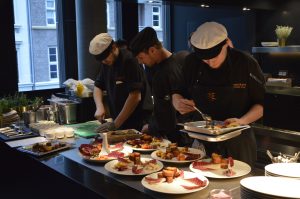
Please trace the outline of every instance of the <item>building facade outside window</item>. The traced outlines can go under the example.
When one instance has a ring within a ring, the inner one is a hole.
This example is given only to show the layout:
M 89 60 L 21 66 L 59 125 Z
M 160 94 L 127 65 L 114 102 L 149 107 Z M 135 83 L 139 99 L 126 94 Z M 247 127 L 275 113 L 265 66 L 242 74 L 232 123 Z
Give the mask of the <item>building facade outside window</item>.
M 152 6 L 152 24 L 153 28 L 158 29 L 162 28 L 160 27 L 161 21 L 160 22 L 161 18 L 160 11 L 161 7 L 159 6 Z

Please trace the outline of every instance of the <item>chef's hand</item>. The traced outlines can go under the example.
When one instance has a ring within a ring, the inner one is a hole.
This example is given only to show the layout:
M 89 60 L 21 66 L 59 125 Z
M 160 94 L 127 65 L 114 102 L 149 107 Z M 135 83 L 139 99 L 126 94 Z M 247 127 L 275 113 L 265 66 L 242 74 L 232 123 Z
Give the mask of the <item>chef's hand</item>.
M 95 118 L 102 123 L 103 119 L 104 121 L 105 115 L 105 109 L 104 108 L 102 109 L 98 108 L 100 109 L 97 109 L 94 115 Z
M 181 95 L 177 94 L 173 94 L 172 97 L 172 102 L 175 109 L 182 114 L 184 114 L 195 111 L 196 110 L 192 107 L 195 106 L 195 104 L 193 100 L 184 99 Z
M 142 133 L 148 133 L 148 132 L 149 128 L 148 130 L 149 126 L 148 124 L 145 124 L 142 129 L 141 132 Z
M 96 130 L 97 133 L 101 133 L 109 131 L 113 131 L 116 130 L 116 127 L 114 122 L 108 122 L 101 124 Z
M 224 121 L 225 125 L 231 125 L 229 126 L 240 125 L 246 125 L 246 122 L 241 119 L 237 118 L 229 118 Z

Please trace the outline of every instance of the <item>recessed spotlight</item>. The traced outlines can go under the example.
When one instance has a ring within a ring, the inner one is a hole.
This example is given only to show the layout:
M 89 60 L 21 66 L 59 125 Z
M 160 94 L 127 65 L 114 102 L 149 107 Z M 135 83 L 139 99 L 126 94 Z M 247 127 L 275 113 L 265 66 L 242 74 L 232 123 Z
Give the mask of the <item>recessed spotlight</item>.
M 244 11 L 248 11 L 252 9 L 246 7 L 245 7 L 244 6 L 242 10 Z
M 201 4 L 202 9 L 203 8 L 207 8 L 211 6 L 205 4 Z

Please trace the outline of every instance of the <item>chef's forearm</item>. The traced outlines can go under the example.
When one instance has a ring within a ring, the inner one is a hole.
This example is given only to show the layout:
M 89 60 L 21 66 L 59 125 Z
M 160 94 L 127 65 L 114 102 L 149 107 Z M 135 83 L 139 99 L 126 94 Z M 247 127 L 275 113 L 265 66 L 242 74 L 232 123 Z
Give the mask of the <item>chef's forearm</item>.
M 114 121 L 116 127 L 119 128 L 129 117 L 134 111 L 138 105 L 141 100 L 141 92 L 139 91 L 132 91 L 127 98 L 123 107 L 121 111 Z
M 94 101 L 96 105 L 97 110 L 98 109 L 103 107 L 103 93 L 101 89 L 95 86 L 94 88 L 93 95 Z
M 247 113 L 240 118 L 243 122 L 245 124 L 249 124 L 256 121 L 256 120 L 260 119 L 263 115 L 263 106 L 259 104 L 254 104 L 256 105 L 253 105 Z

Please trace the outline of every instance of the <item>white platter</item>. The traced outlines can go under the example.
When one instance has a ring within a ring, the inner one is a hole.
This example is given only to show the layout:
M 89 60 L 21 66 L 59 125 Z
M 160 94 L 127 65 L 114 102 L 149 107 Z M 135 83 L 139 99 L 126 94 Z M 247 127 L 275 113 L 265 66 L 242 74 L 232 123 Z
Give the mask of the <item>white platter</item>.
M 174 163 L 186 163 L 195 161 L 204 157 L 205 155 L 206 154 L 202 151 L 198 149 L 192 148 L 188 148 L 189 152 L 189 153 L 200 154 L 200 157 L 196 159 L 191 160 L 187 160 L 181 161 L 177 160 L 176 157 L 173 158 L 169 160 L 170 159 L 163 159 L 157 156 L 156 153 L 156 152 L 160 150 L 157 150 L 152 152 L 151 155 L 152 158 L 163 162 Z M 167 150 L 165 149 L 159 149 L 164 152 Z M 179 149 L 183 147 L 178 147 Z
M 206 186 L 190 190 L 184 188 L 180 185 L 190 186 L 194 186 L 196 185 L 192 183 L 187 181 L 179 177 L 174 179 L 175 180 L 171 183 L 163 182 L 163 181 L 156 184 L 149 184 L 145 179 L 145 177 L 143 178 L 141 182 L 144 187 L 150 190 L 162 193 L 173 194 L 183 194 L 195 192 L 199 191 L 206 188 L 208 186 L 209 182 L 207 178 L 202 175 L 195 173 L 187 171 L 184 171 L 184 177 L 185 179 L 194 178 L 196 177 L 203 181 L 206 180 L 207 182 Z M 146 177 L 157 178 L 157 173 L 154 173 L 149 175 Z
M 129 147 L 136 151 L 144 152 L 148 152 L 157 150 L 158 149 L 167 147 L 171 142 L 169 140 L 165 139 L 164 138 L 160 145 L 160 147 L 153 149 L 155 148 L 149 149 L 145 149 L 133 147 L 133 146 L 129 144 L 128 145 L 126 141 L 124 144 L 124 146 L 125 146 Z
M 214 164 L 204 165 L 204 167 L 213 169 L 215 170 L 210 170 L 204 171 L 199 169 L 193 168 L 193 163 L 189 165 L 190 170 L 196 173 L 198 173 L 210 178 L 223 178 L 221 179 L 235 178 L 247 175 L 248 174 L 251 172 L 251 168 L 248 164 L 241 161 L 235 160 L 234 161 L 234 165 L 232 168 L 235 173 L 235 175 L 231 176 L 227 176 L 222 173 L 226 170 L 221 168 L 220 169 L 220 164 Z M 204 159 L 200 161 L 207 162 L 211 162 L 211 159 Z
M 115 174 L 130 176 L 148 175 L 149 174 L 160 171 L 163 167 L 163 163 L 159 161 L 156 161 L 158 168 L 153 170 L 143 170 L 141 173 L 137 174 L 133 173 L 131 169 L 132 168 L 123 171 L 119 171 L 115 169 L 114 168 L 115 164 L 119 163 L 118 162 L 118 160 L 112 160 L 104 165 L 104 168 L 108 171 Z M 152 160 L 152 158 L 141 158 L 142 163 L 143 162 Z
M 289 198 L 300 198 L 300 180 L 293 179 L 289 178 L 279 177 L 253 176 L 255 177 L 250 177 L 242 179 L 240 182 L 241 186 L 251 191 L 248 191 L 250 196 L 252 191 L 253 195 L 257 195 L 262 194 L 260 198 L 271 198 L 271 197 L 268 196 L 273 196 L 272 198 L 280 198 L 278 197 Z
M 275 164 L 270 164 L 266 166 L 265 167 L 265 171 L 271 174 L 278 176 L 294 178 L 300 178 L 300 163 L 273 163 Z
M 261 42 L 261 45 L 264 47 L 274 47 L 278 46 L 278 42 Z

